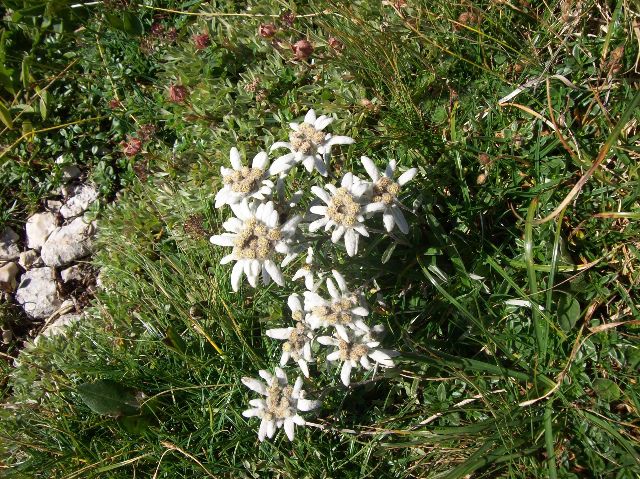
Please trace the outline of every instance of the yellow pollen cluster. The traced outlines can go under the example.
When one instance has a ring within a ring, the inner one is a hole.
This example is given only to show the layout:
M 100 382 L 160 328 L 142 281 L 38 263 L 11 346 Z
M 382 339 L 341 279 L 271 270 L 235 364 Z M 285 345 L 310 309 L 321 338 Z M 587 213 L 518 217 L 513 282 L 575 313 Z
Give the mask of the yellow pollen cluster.
M 369 349 L 366 345 L 362 344 L 353 345 L 343 340 L 339 340 L 338 347 L 340 354 L 340 358 L 342 361 L 351 360 L 358 361 L 364 356 L 368 354 Z
M 282 346 L 283 351 L 291 353 L 293 359 L 297 361 L 300 357 L 300 354 L 306 343 L 307 338 L 305 332 L 305 326 L 301 322 L 297 322 L 296 327 L 292 331 L 287 341 Z
M 290 142 L 293 150 L 297 152 L 301 152 L 305 154 L 311 154 L 315 153 L 317 146 L 323 142 L 325 138 L 325 133 L 316 129 L 306 122 L 298 125 L 298 130 L 290 134 Z
M 272 252 L 277 242 L 281 239 L 282 235 L 280 230 L 276 228 L 270 228 L 261 222 L 253 218 L 244 223 L 242 231 L 238 233 L 234 241 L 234 253 L 236 257 L 244 259 L 266 259 Z
M 354 199 L 353 195 L 344 188 L 339 188 L 333 196 L 330 203 L 327 208 L 327 216 L 337 224 L 345 226 L 351 226 L 355 225 L 357 221 L 357 217 L 360 212 L 360 206 Z
M 223 183 L 230 186 L 231 190 L 236 193 L 248 193 L 258 190 L 264 173 L 262 169 L 243 167 L 239 170 L 235 170 L 231 173 L 223 177 Z
M 336 300 L 329 306 L 319 306 L 312 309 L 313 314 L 320 319 L 330 324 L 349 324 L 352 320 L 352 315 L 351 310 L 354 306 L 356 302 L 354 297 L 344 298 Z
M 375 203 L 381 202 L 388 205 L 392 203 L 396 197 L 400 190 L 400 186 L 391 179 L 385 176 L 383 176 L 374 184 L 373 189 L 373 196 L 372 201 Z
M 281 387 L 278 382 L 278 378 L 274 378 L 272 383 L 268 390 L 268 395 L 266 399 L 266 411 L 263 417 L 264 419 L 271 420 L 283 419 L 295 414 L 295 411 L 292 406 L 291 401 L 291 396 L 293 392 L 293 388 L 290 386 Z

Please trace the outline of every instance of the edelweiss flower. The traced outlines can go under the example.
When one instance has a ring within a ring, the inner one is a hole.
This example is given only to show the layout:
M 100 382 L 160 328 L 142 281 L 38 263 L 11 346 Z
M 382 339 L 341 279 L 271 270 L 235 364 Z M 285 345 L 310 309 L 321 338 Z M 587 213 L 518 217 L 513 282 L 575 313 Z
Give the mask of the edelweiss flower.
M 221 167 L 221 175 L 223 180 L 224 186 L 216 195 L 215 200 L 215 208 L 219 208 L 226 204 L 230 205 L 240 203 L 243 199 L 254 198 L 258 200 L 263 200 L 270 195 L 274 186 L 273 182 L 267 179 L 269 175 L 268 166 L 269 161 L 266 152 L 260 152 L 254 156 L 251 168 L 243 166 L 237 148 L 233 147 L 230 151 L 230 160 L 232 168 Z
M 282 347 L 283 351 L 280 362 L 280 366 L 284 366 L 292 358 L 297 363 L 305 377 L 309 377 L 308 363 L 313 361 L 311 347 L 314 335 L 307 325 L 304 321 L 304 311 L 298 295 L 294 294 L 289 296 L 288 301 L 288 305 L 292 312 L 292 316 L 296 323 L 295 327 L 279 328 L 270 329 L 266 331 L 266 335 L 275 339 L 286 340 Z
M 383 222 L 387 232 L 391 232 L 396 224 L 402 233 L 408 234 L 409 228 L 406 220 L 400 208 L 400 204 L 397 198 L 400 192 L 401 187 L 414 178 L 417 173 L 417 168 L 412 168 L 406 171 L 395 182 L 394 177 L 396 166 L 396 161 L 392 159 L 382 175 L 370 158 L 363 156 L 361 160 L 365 169 L 373 182 L 371 192 L 371 201 L 374 203 L 381 203 L 385 206 L 382 210 L 383 214 Z
M 288 142 L 276 142 L 271 146 L 270 151 L 280 148 L 288 148 L 291 152 L 276 159 L 272 166 L 272 174 L 287 171 L 297 163 L 302 163 L 309 173 L 315 168 L 322 176 L 327 176 L 327 167 L 324 156 L 329 154 L 332 146 L 338 144 L 352 144 L 355 140 L 346 136 L 333 136 L 322 131 L 334 120 L 324 115 L 316 118 L 315 110 L 310 109 L 305 116 L 303 124 L 289 123 L 292 131 Z
M 368 315 L 369 311 L 361 305 L 363 301 L 362 295 L 350 292 L 342 275 L 333 269 L 332 273 L 338 285 L 338 289 L 332 279 L 328 278 L 326 283 L 331 299 L 327 301 L 314 291 L 305 291 L 304 296 L 304 310 L 309 312 L 306 321 L 313 330 L 322 327 L 333 326 L 338 336 L 348 342 L 350 340 L 346 327 L 355 330 L 370 331 L 368 327 L 361 318 Z
M 263 441 L 265 437 L 272 438 L 278 428 L 283 426 L 286 434 L 291 442 L 294 437 L 295 424 L 301 426 L 306 424 L 305 420 L 299 415 L 297 411 L 310 411 L 320 406 L 320 401 L 304 399 L 305 393 L 302 389 L 303 383 L 302 377 L 298 377 L 293 387 L 289 385 L 286 374 L 281 368 L 275 367 L 275 376 L 264 370 L 259 370 L 259 375 L 265 380 L 266 384 L 256 378 L 242 377 L 242 382 L 250 389 L 266 397 L 262 399 L 253 399 L 248 403 L 254 407 L 241 413 L 245 418 L 258 417 L 262 420 L 260 426 L 258 434 L 259 441 Z
M 284 285 L 284 279 L 278 266 L 273 259 L 275 253 L 286 254 L 280 266 L 284 266 L 294 259 L 295 255 L 291 254 L 291 241 L 301 217 L 297 216 L 293 217 L 280 227 L 278 214 L 275 210 L 272 202 L 257 205 L 244 200 L 240 203 L 230 205 L 236 217 L 223 222 L 223 226 L 229 233 L 211 236 L 210 240 L 214 245 L 234 247 L 232 253 L 222 258 L 221 264 L 226 264 L 232 261 L 236 261 L 231 274 L 231 283 L 234 291 L 238 290 L 243 271 L 251 286 L 256 288 L 257 280 L 261 274 L 265 286 L 272 279 L 279 285 Z
M 314 291 L 318 288 L 321 283 L 323 275 L 318 273 L 318 282 L 314 282 L 314 272 L 312 268 L 313 258 L 313 249 L 310 245 L 307 250 L 307 255 L 305 261 L 305 265 L 296 271 L 292 278 L 293 282 L 301 278 L 304 278 L 305 286 L 309 291 Z
M 315 186 L 311 188 L 314 194 L 320 198 L 327 206 L 316 205 L 310 208 L 310 212 L 324 217 L 312 222 L 309 226 L 309 231 L 313 232 L 324 226 L 325 232 L 334 227 L 331 238 L 334 244 L 343 237 L 348 256 L 354 256 L 358 251 L 359 235 L 370 236 L 364 224 L 364 215 L 384 210 L 385 205 L 381 203 L 366 203 L 365 193 L 367 192 L 369 185 L 356 177 L 352 173 L 348 173 L 343 176 L 340 189 L 330 184 L 325 185 L 325 189 L 330 193 L 319 187 Z
M 345 386 L 349 386 L 350 382 L 350 377 L 352 369 L 360 366 L 366 370 L 370 370 L 374 364 L 384 367 L 393 367 L 394 363 L 392 357 L 397 356 L 398 352 L 386 350 L 379 348 L 379 342 L 373 337 L 371 333 L 379 332 L 382 328 L 382 324 L 373 327 L 371 332 L 357 331 L 349 332 L 350 340 L 346 341 L 340 337 L 321 336 L 317 340 L 321 344 L 338 348 L 327 356 L 327 361 L 343 361 L 340 377 Z

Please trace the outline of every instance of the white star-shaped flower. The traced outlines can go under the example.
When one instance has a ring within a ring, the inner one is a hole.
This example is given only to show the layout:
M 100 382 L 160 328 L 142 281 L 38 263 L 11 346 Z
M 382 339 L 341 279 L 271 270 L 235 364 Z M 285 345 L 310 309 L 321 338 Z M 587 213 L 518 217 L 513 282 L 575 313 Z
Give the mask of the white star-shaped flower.
M 267 179 L 270 174 L 268 167 L 269 161 L 266 152 L 260 152 L 254 156 L 251 167 L 243 166 L 238 149 L 234 147 L 230 151 L 230 160 L 232 168 L 221 167 L 221 175 L 224 185 L 222 189 L 216 194 L 215 201 L 215 208 L 219 208 L 226 204 L 235 204 L 239 203 L 244 199 L 249 199 L 251 198 L 262 201 L 271 194 L 274 185 L 272 181 Z
M 321 344 L 328 346 L 332 346 L 337 349 L 326 356 L 328 361 L 342 361 L 342 366 L 340 375 L 342 383 L 346 386 L 350 386 L 350 378 L 352 369 L 360 367 L 369 370 L 378 365 L 386 368 L 395 366 L 391 358 L 398 355 L 397 352 L 379 348 L 380 344 L 378 340 L 372 336 L 373 330 L 380 331 L 382 325 L 377 325 L 368 332 L 357 330 L 349 332 L 349 341 L 344 340 L 342 337 L 336 336 L 332 337 L 328 336 L 322 336 L 316 339 Z
M 347 254 L 352 257 L 357 253 L 360 235 L 369 237 L 369 234 L 364 224 L 364 215 L 384 210 L 385 204 L 368 202 L 365 194 L 370 186 L 351 173 L 346 173 L 343 178 L 339 189 L 330 184 L 325 185 L 325 189 L 315 186 L 311 188 L 313 193 L 324 202 L 326 206 L 318 205 L 310 207 L 310 212 L 322 216 L 309 224 L 309 232 L 315 232 L 323 226 L 326 232 L 333 227 L 331 238 L 333 243 L 338 242 L 343 236 Z
M 276 159 L 273 163 L 271 169 L 272 173 L 286 172 L 296 164 L 302 163 L 309 173 L 315 169 L 323 176 L 327 176 L 327 165 L 325 161 L 325 155 L 329 155 L 332 145 L 352 144 L 355 140 L 347 136 L 333 136 L 323 131 L 334 119 L 324 115 L 317 117 L 314 109 L 309 109 L 302 123 L 289 123 L 292 130 L 288 142 L 276 142 L 271 146 L 270 151 L 280 148 L 288 148 L 290 152 Z
M 294 385 L 290 386 L 285 372 L 280 368 L 276 366 L 274 375 L 264 370 L 259 370 L 259 375 L 266 383 L 258 379 L 242 377 L 243 384 L 252 390 L 264 396 L 264 398 L 250 400 L 249 404 L 253 407 L 241 413 L 245 417 L 259 417 L 261 421 L 258 433 L 259 440 L 263 441 L 265 437 L 272 438 L 278 428 L 284 427 L 285 432 L 290 441 L 294 440 L 295 425 L 303 426 L 307 422 L 297 413 L 314 410 L 322 404 L 318 401 L 305 399 L 305 393 L 302 389 L 303 383 L 302 377 L 298 377 Z
M 252 287 L 256 287 L 257 281 L 261 274 L 265 286 L 272 279 L 280 286 L 284 286 L 284 280 L 280 268 L 273 259 L 277 253 L 286 255 L 280 266 L 284 267 L 295 258 L 295 254 L 291 254 L 291 243 L 301 217 L 295 215 L 280 227 L 279 222 L 279 216 L 272 202 L 258 204 L 254 202 L 249 203 L 245 199 L 241 203 L 230 205 L 236 217 L 231 218 L 224 222 L 223 226 L 228 233 L 211 236 L 210 241 L 214 244 L 220 246 L 233 247 L 232 253 L 222 258 L 221 264 L 226 264 L 232 261 L 236 261 L 231 274 L 231 283 L 234 291 L 238 290 L 243 272 Z
M 304 321 L 305 315 L 301 301 L 297 294 L 291 294 L 288 299 L 288 305 L 292 312 L 292 317 L 296 322 L 295 327 L 279 328 L 270 329 L 266 331 L 266 335 L 274 339 L 284 340 L 285 342 L 282 347 L 283 351 L 280 362 L 280 366 L 286 365 L 289 359 L 293 359 L 298 365 L 305 377 L 309 377 L 308 363 L 313 361 L 311 349 L 314 335 L 312 331 Z
M 363 306 L 364 300 L 361 294 L 350 291 L 343 276 L 333 269 L 332 273 L 336 283 L 329 277 L 326 282 L 327 289 L 330 295 L 330 299 L 323 298 L 315 291 L 304 291 L 304 310 L 309 313 L 305 319 L 312 329 L 317 329 L 321 327 L 334 327 L 337 335 L 346 341 L 350 339 L 346 329 L 369 331 L 369 327 L 364 322 L 362 318 L 367 316 L 370 312 Z
M 370 158 L 363 156 L 361 160 L 366 171 L 373 181 L 370 192 L 372 203 L 380 203 L 385 206 L 382 210 L 385 229 L 390 233 L 396 224 L 402 233 L 408 234 L 409 230 L 408 224 L 401 210 L 398 196 L 402 187 L 417 175 L 417 168 L 412 168 L 404 172 L 396 181 L 394 177 L 396 166 L 395 159 L 391 161 L 382 174 L 378 169 Z

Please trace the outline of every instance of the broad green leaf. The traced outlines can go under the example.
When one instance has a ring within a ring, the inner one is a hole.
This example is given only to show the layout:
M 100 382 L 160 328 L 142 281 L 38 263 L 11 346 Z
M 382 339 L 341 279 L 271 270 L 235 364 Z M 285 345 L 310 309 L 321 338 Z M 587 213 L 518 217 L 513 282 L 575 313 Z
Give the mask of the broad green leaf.
M 562 293 L 558 299 L 557 308 L 557 312 L 558 322 L 560 326 L 564 331 L 568 331 L 572 330 L 580 317 L 581 308 L 579 303 L 572 295 L 568 294 Z
M 118 421 L 128 433 L 138 435 L 140 435 L 147 431 L 152 424 L 152 419 L 146 416 L 141 415 L 139 416 L 125 416 L 118 419 Z
M 621 391 L 618 385 L 614 382 L 608 379 L 602 378 L 598 378 L 593 381 L 593 388 L 598 397 L 608 402 L 615 401 L 619 399 L 621 395 Z
M 12 116 L 9 110 L 4 104 L 4 103 L 0 101 L 0 120 L 9 128 L 13 128 Z
M 21 76 L 22 84 L 25 90 L 29 89 L 30 81 L 30 71 L 29 64 L 30 60 L 29 56 L 25 56 L 22 61 Z
M 133 415 L 139 413 L 139 405 L 134 390 L 121 384 L 111 380 L 99 380 L 92 383 L 85 383 L 78 386 L 78 393 L 85 404 L 93 411 L 99 414 L 114 416 Z

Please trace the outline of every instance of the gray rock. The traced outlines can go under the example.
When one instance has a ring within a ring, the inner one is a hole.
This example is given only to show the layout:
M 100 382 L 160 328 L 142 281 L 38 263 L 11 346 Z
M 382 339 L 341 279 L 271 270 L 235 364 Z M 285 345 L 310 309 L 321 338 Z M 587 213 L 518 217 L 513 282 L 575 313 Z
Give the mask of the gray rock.
M 62 181 L 68 182 L 77 178 L 81 175 L 81 170 L 75 165 L 66 165 L 61 168 Z
M 85 212 L 88 208 L 98 197 L 98 193 L 95 187 L 91 185 L 83 184 L 73 189 L 73 194 L 60 209 L 60 212 L 64 218 L 70 218 L 78 216 Z
M 11 227 L 7 227 L 0 232 L 0 261 L 9 261 L 17 259 L 19 257 L 20 251 L 18 244 L 19 236 Z
M 63 283 L 66 283 L 70 281 L 80 281 L 84 278 L 87 273 L 87 269 L 85 265 L 81 264 L 76 264 L 60 272 L 60 276 Z
M 42 248 L 41 255 L 42 259 L 47 266 L 55 267 L 59 267 L 67 265 L 90 254 L 92 247 L 92 237 L 95 232 L 95 222 L 91 223 L 86 223 L 82 217 L 75 219 L 69 224 L 55 230 L 49 237 Z
M 16 280 L 19 269 L 16 263 L 12 262 L 8 262 L 0 267 L 0 290 L 7 292 L 11 292 L 15 291 L 17 284 L 17 280 Z
M 26 222 L 27 246 L 33 249 L 40 250 L 49 236 L 57 227 L 56 216 L 50 212 L 44 212 L 32 215 Z
M 40 319 L 48 317 L 56 311 L 62 305 L 62 301 L 59 296 L 55 279 L 55 272 L 53 268 L 47 267 L 35 268 L 23 274 L 15 296 L 16 301 L 23 307 L 27 315 L 33 318 Z
M 40 267 L 44 265 L 44 264 L 38 254 L 35 250 L 26 250 L 28 251 L 21 252 L 19 258 L 18 262 L 25 270 L 29 270 L 33 267 Z
M 51 212 L 55 214 L 57 214 L 62 206 L 62 202 L 57 200 L 47 200 L 46 205 L 47 203 L 47 209 Z

